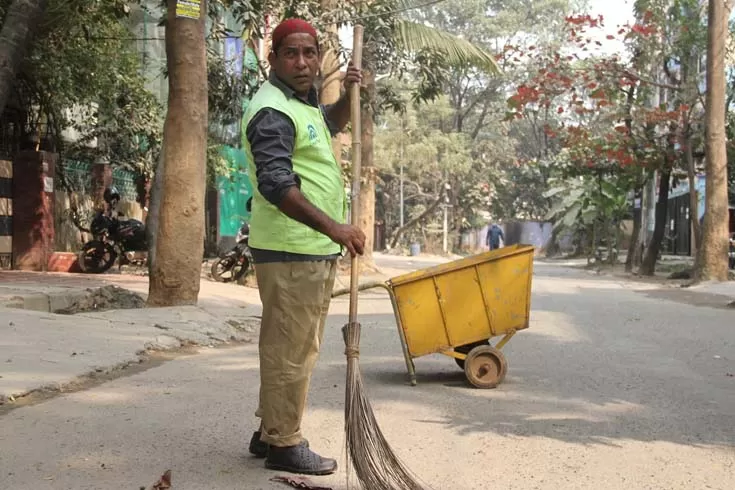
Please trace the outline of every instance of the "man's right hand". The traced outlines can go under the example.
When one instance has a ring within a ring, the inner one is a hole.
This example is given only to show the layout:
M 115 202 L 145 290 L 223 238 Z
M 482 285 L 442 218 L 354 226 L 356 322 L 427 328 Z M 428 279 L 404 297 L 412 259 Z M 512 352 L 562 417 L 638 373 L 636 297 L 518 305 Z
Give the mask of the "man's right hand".
M 333 229 L 331 229 L 328 235 L 333 241 L 347 248 L 353 258 L 358 254 L 363 256 L 366 237 L 360 228 L 351 225 L 343 224 L 336 224 Z

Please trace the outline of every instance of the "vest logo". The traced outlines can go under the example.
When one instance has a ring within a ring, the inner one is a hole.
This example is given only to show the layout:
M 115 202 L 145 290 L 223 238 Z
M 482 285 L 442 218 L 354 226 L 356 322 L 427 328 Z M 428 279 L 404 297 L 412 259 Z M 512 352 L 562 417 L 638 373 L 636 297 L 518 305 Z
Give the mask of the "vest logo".
M 317 131 L 313 124 L 308 124 L 307 128 L 309 140 L 311 144 L 313 144 L 317 142 Z

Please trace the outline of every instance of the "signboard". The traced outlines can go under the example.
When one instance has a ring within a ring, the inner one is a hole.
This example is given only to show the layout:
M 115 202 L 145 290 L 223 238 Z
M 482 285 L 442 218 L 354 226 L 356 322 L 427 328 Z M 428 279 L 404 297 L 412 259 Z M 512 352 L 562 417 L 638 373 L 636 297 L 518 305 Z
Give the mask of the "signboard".
M 225 71 L 232 76 L 242 76 L 243 60 L 243 41 L 239 38 L 226 38 L 224 44 Z
M 227 146 L 223 146 L 219 148 L 223 157 L 227 159 L 230 172 L 228 176 L 218 176 L 217 181 L 217 187 L 219 194 L 219 236 L 235 236 L 243 222 L 250 221 L 250 214 L 246 208 L 247 201 L 252 196 L 253 192 L 248 174 L 247 157 L 242 149 Z
M 178 0 L 176 3 L 176 17 L 179 18 L 199 19 L 201 12 L 201 0 Z

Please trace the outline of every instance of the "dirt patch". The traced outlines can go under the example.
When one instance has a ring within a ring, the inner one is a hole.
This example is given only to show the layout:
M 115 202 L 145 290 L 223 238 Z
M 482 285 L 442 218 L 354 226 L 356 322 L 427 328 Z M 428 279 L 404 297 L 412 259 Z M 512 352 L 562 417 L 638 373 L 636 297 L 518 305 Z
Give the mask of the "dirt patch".
M 656 268 L 654 276 L 645 276 L 641 275 L 636 272 L 625 272 L 625 264 L 606 265 L 608 264 L 572 266 L 572 268 L 589 271 L 593 271 L 600 275 L 605 275 L 628 280 L 634 282 L 679 287 L 685 287 L 690 284 L 693 276 L 693 268 L 691 264 L 680 262 L 660 262 Z M 729 280 L 735 281 L 735 271 L 729 270 Z
M 55 311 L 55 313 L 64 314 L 73 314 L 96 311 L 103 311 L 117 309 L 136 309 L 145 307 L 146 303 L 142 296 L 123 288 L 113 285 L 108 285 L 94 289 L 87 289 L 88 294 L 75 299 L 71 305 L 65 308 Z
M 604 264 L 583 265 L 571 266 L 571 268 L 591 272 L 597 273 L 598 275 L 609 276 L 633 282 L 648 284 L 654 284 L 672 286 L 679 286 L 683 285 L 686 278 L 679 278 L 679 274 L 673 274 L 687 268 L 681 266 L 675 267 L 659 267 L 658 265 L 654 276 L 644 276 L 634 272 L 625 272 L 625 264 L 619 263 L 614 265 Z
M 673 288 L 669 289 L 638 291 L 642 294 L 650 298 L 661 299 L 702 307 L 726 309 L 731 309 L 735 308 L 735 302 L 731 297 L 723 295 L 711 293 L 707 293 L 689 290 L 686 288 Z

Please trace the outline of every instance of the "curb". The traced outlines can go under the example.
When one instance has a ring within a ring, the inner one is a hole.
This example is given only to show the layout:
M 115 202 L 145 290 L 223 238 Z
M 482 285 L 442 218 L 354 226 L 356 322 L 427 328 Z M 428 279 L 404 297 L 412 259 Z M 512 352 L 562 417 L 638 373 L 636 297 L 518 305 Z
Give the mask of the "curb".
M 13 294 L 12 296 L 0 297 L 0 307 L 12 308 L 43 312 L 50 313 L 54 313 L 69 307 L 89 294 L 85 289 L 81 291 L 72 291 L 56 293 L 43 293 Z
M 144 309 L 112 310 L 65 315 L 37 312 L 18 313 L 10 318 L 7 334 L 10 345 L 20 337 L 25 346 L 18 355 L 17 349 L 4 351 L 10 363 L 17 354 L 19 362 L 28 362 L 29 357 L 41 359 L 56 367 L 35 374 L 37 379 L 32 382 L 11 381 L 0 388 L 0 413 L 23 404 L 19 402 L 30 395 L 38 394 L 44 396 L 72 391 L 75 385 L 116 373 L 122 374 L 128 366 L 139 364 L 155 353 L 173 353 L 188 349 L 257 343 L 261 311 L 254 305 L 250 308 L 226 310 L 191 306 Z M 33 329 L 32 337 L 50 332 L 52 340 L 35 346 L 12 332 L 27 332 L 26 327 Z M 105 338 L 107 333 L 133 340 L 118 345 L 114 339 L 99 345 L 99 338 Z M 30 305 L 39 307 L 50 299 L 45 295 L 35 295 L 41 298 L 29 298 Z M 58 342 L 60 335 L 76 339 L 69 343 Z M 64 374 L 58 375 L 59 366 L 63 366 Z M 84 336 L 85 332 L 93 332 L 91 337 Z M 59 321 L 67 323 L 46 323 Z M 0 315 L 4 311 L 0 305 Z

